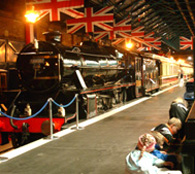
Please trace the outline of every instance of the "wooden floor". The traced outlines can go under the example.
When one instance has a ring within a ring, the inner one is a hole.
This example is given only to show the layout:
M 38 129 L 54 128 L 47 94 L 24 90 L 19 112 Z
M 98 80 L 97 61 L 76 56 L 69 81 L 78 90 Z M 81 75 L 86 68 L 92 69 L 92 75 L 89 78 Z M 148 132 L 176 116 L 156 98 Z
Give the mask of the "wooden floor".
M 0 163 L 0 173 L 5 174 L 80 174 L 122 174 L 125 170 L 125 157 L 136 145 L 138 137 L 142 134 L 150 131 L 150 129 L 159 124 L 167 122 L 169 115 L 168 115 L 170 104 L 176 97 L 183 97 L 186 88 L 175 87 L 162 94 L 152 97 L 136 105 L 126 109 L 91 125 L 86 127 L 82 130 L 78 130 L 70 134 L 64 136 L 27 152 L 21 155 Z

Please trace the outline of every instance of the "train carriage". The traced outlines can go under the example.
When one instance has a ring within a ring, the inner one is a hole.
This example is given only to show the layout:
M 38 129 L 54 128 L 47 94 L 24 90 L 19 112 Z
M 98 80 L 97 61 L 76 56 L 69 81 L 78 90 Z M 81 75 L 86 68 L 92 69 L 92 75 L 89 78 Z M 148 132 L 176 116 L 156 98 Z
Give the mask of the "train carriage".
M 181 72 L 183 77 L 182 78 L 186 81 L 193 77 L 194 70 L 192 65 L 186 63 L 182 63 L 180 64 Z

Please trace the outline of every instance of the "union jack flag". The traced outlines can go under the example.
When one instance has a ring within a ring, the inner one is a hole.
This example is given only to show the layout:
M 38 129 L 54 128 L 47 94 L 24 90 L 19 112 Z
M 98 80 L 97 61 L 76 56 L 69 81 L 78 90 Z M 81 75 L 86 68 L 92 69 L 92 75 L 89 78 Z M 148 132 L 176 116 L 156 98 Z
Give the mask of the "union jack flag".
M 113 45 L 117 45 L 126 40 L 124 39 L 126 38 L 117 38 L 116 40 L 112 42 Z
M 144 38 L 144 27 L 142 26 L 140 26 L 136 28 L 131 31 L 132 38 L 133 37 L 140 38 Z
M 129 17 L 127 18 L 126 18 L 122 20 L 115 24 L 113 29 L 114 33 L 118 39 L 119 38 L 124 37 L 124 33 L 129 34 L 130 36 L 131 32 L 131 18 Z M 123 33 L 122 35 L 120 34 Z
M 151 48 L 153 48 L 157 50 L 160 50 L 161 43 L 160 38 L 154 38 L 154 41 L 151 43 L 146 41 L 151 39 L 148 39 L 144 40 L 144 38 L 141 38 L 136 35 L 135 37 L 135 35 L 133 36 L 130 34 L 123 32 L 121 32 L 120 35 L 124 38 L 131 38 L 132 42 L 133 41 L 139 45 L 138 47 L 139 47 L 138 49 L 139 51 L 144 50 L 151 50 Z M 118 41 L 117 41 L 114 43 L 118 44 Z M 139 35 L 142 36 L 142 35 L 143 34 Z
M 116 37 L 114 37 L 114 32 L 112 31 L 100 31 L 98 32 L 94 32 L 94 36 L 93 34 L 95 40 L 103 40 L 106 39 L 104 40 L 109 39 L 111 40 Z
M 76 19 L 81 18 L 85 17 L 84 16 L 84 9 L 82 12 L 82 8 L 80 11 L 80 9 L 76 9 L 71 8 L 67 9 L 62 9 L 61 12 L 71 17 Z
M 144 41 L 148 42 L 149 43 L 153 43 L 155 41 L 154 36 L 154 32 L 150 32 L 150 33 L 144 35 Z
M 67 33 L 73 34 L 82 29 L 85 28 L 85 32 L 87 33 L 92 32 L 105 30 L 103 31 L 111 31 L 113 28 L 113 6 L 109 7 L 104 7 L 96 11 L 96 9 L 94 8 L 85 8 L 85 11 L 84 18 L 75 19 L 71 19 L 67 20 Z
M 152 47 L 148 47 L 142 46 L 140 47 L 138 47 L 137 51 L 151 51 L 152 49 Z
M 60 19 L 60 12 L 65 13 L 70 13 L 68 9 L 75 8 L 79 8 L 84 7 L 84 0 L 28 0 L 27 5 L 33 5 L 35 8 L 35 12 L 36 10 L 39 14 L 41 19 L 42 18 L 49 13 L 50 17 L 50 21 L 59 21 Z M 76 16 L 76 10 L 74 16 L 84 17 L 83 16 L 83 15 L 78 13 Z M 73 12 L 74 11 L 70 12 L 73 13 Z
M 124 34 L 120 34 L 124 32 L 126 33 L 130 33 L 131 31 L 131 25 L 130 23 L 131 19 L 129 18 L 125 18 L 127 19 L 124 19 L 120 21 L 119 22 L 114 24 L 113 29 L 110 31 L 103 31 L 95 32 L 94 34 L 95 36 L 93 37 L 97 40 L 102 39 L 106 37 L 108 39 L 112 40 L 112 39 L 124 37 Z
M 154 39 L 153 45 L 158 48 L 160 48 L 156 50 L 160 50 L 161 44 L 162 42 L 160 37 L 157 37 L 155 38 Z
M 143 45 L 137 50 L 140 51 L 151 51 L 154 46 L 153 47 L 154 40 L 155 42 L 154 36 L 154 32 L 150 32 L 150 33 L 144 35 L 144 40 L 146 44 L 145 45 L 141 44 Z M 150 44 L 152 45 L 149 45 Z
M 189 48 L 193 50 L 193 38 L 192 37 L 189 39 L 185 37 L 181 36 L 180 37 L 180 48 L 181 50 L 185 50 Z
M 153 48 L 157 50 L 160 50 L 159 46 L 161 46 L 161 41 L 154 40 L 154 42 L 152 43 L 147 42 L 143 39 L 138 37 L 132 37 L 132 41 L 133 40 L 145 46 L 145 47 L 149 47 L 147 49 L 151 50 L 149 49 Z M 160 39 L 159 37 L 158 39 Z

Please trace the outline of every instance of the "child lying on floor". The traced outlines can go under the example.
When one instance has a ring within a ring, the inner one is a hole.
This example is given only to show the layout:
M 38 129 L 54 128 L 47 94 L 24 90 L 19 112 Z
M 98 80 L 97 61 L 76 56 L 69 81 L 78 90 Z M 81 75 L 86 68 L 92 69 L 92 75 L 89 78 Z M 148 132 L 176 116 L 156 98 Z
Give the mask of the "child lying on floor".
M 177 174 L 182 174 L 181 171 L 176 171 L 170 170 L 163 167 L 172 167 L 173 165 L 173 163 L 168 161 L 166 162 L 163 160 L 158 158 L 150 153 L 151 152 L 155 149 L 156 141 L 154 137 L 150 134 L 144 134 L 139 137 L 138 143 L 136 149 L 132 151 L 127 155 L 126 160 L 126 172 L 132 174 Z

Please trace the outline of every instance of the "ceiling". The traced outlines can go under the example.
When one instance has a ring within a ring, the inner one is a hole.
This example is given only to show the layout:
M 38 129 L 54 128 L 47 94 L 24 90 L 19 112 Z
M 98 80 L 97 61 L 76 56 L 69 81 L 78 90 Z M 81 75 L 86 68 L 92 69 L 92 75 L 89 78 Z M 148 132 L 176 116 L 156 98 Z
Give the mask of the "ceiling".
M 155 32 L 155 37 L 161 37 L 163 45 L 169 49 L 166 50 L 170 50 L 180 55 L 192 55 L 192 50 L 181 51 L 179 48 L 179 37 L 183 36 L 190 39 L 190 37 L 195 36 L 195 0 L 85 0 L 85 6 L 91 6 L 93 7 L 98 5 L 105 6 L 114 6 L 114 12 L 115 18 L 118 22 L 128 16 L 132 17 L 131 22 L 132 28 L 136 28 L 139 26 L 144 26 L 144 31 L 146 35 L 151 32 Z M 9 12 L 13 11 L 14 17 L 19 16 L 24 16 L 24 9 L 25 11 L 24 5 L 26 0 L 0 0 L 0 10 L 5 10 L 6 8 Z
M 144 26 L 146 34 L 154 31 L 156 37 L 161 37 L 163 42 L 167 45 L 175 50 L 179 50 L 179 36 L 183 36 L 189 38 L 195 35 L 195 0 L 88 0 L 89 4 L 93 6 L 97 5 L 101 5 L 106 6 L 112 5 L 116 8 L 114 8 L 115 19 L 119 20 L 124 18 L 128 16 L 132 16 L 132 22 L 131 20 L 132 27 Z

